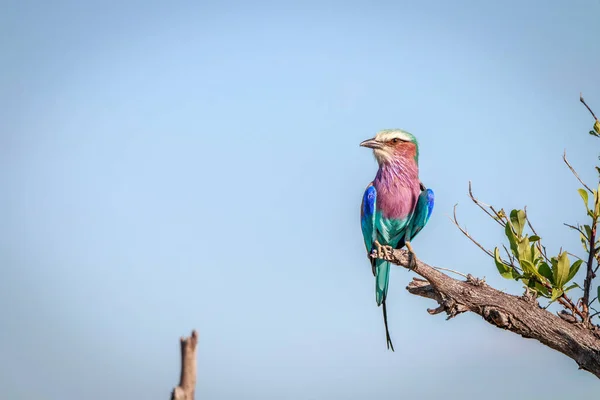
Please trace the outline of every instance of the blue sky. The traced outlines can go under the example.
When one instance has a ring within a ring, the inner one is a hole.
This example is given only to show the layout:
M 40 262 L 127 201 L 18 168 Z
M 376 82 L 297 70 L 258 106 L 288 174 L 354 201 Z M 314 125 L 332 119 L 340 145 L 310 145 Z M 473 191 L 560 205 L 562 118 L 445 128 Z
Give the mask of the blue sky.
M 579 253 L 578 238 L 561 225 L 585 220 L 575 181 L 560 159 L 564 148 L 584 179 L 594 183 L 598 141 L 586 134 L 594 122 L 578 100 L 579 92 L 600 113 L 600 3 L 554 0 L 521 2 L 432 1 L 422 2 L 143 2 L 7 1 L 0 12 L 0 185 L 0 313 L 3 323 L 0 345 L 0 394 L 9 399 L 165 399 L 179 377 L 178 338 L 196 328 L 200 334 L 197 398 L 214 399 L 315 399 L 476 398 L 533 398 L 555 381 L 545 399 L 581 398 L 598 392 L 597 378 L 578 369 L 574 361 L 539 344 L 495 328 L 470 314 L 448 321 L 425 311 L 436 304 L 405 292 L 412 275 L 399 267 L 392 272 L 388 302 L 390 327 L 397 352 L 387 352 L 380 308 L 376 308 L 373 277 L 365 256 L 358 219 L 361 194 L 377 170 L 374 158 L 357 144 L 384 128 L 404 128 L 419 137 L 421 178 L 437 195 L 432 221 L 413 244 L 422 261 L 483 277 L 497 288 L 520 294 L 520 285 L 498 278 L 493 262 L 464 238 L 448 219 L 456 202 L 462 223 L 489 248 L 500 242 L 503 234 L 467 200 L 467 181 L 471 180 L 480 199 L 506 209 L 525 205 L 548 247 L 556 254 L 560 246 Z

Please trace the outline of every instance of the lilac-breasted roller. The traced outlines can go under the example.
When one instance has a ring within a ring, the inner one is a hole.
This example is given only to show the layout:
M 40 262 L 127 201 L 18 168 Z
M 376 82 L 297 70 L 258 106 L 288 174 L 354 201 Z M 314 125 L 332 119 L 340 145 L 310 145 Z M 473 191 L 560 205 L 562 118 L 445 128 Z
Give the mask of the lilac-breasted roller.
M 365 244 L 376 280 L 376 299 L 378 306 L 382 305 L 384 322 L 388 349 L 394 350 L 389 333 L 387 320 L 386 299 L 389 282 L 390 263 L 392 251 L 406 246 L 410 253 L 411 266 L 414 266 L 414 253 L 410 242 L 428 222 L 434 203 L 434 193 L 420 182 L 418 174 L 418 162 L 419 150 L 416 138 L 408 132 L 398 129 L 381 130 L 374 138 L 363 141 L 360 146 L 371 148 L 379 165 L 376 177 L 367 187 L 362 200 L 361 211 L 361 226 Z

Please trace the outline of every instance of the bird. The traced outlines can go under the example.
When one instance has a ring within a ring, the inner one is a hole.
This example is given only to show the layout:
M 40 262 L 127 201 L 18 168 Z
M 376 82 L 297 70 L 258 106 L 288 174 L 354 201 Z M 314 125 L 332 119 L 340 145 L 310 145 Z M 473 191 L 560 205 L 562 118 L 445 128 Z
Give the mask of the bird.
M 393 258 L 393 249 L 407 248 L 409 252 L 409 268 L 414 270 L 416 256 L 410 243 L 429 221 L 434 206 L 434 192 L 420 181 L 418 164 L 419 148 L 416 137 L 409 132 L 399 129 L 385 129 L 380 131 L 372 138 L 361 142 L 360 146 L 372 149 L 379 167 L 374 179 L 367 187 L 362 198 L 361 211 L 361 228 L 368 257 L 375 277 L 376 301 L 378 306 L 382 306 L 387 348 L 394 351 L 388 327 L 386 301 L 389 283 L 390 262 Z

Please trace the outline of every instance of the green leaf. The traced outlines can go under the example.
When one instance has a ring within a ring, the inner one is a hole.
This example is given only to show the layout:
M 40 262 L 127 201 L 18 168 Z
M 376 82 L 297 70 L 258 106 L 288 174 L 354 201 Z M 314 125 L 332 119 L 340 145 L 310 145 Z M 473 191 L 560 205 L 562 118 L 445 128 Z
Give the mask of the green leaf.
M 494 257 L 496 266 L 501 276 L 507 279 L 512 279 L 514 278 L 513 273 L 513 268 L 503 263 L 500 257 L 499 253 L 499 249 L 496 247 L 494 250 Z
M 597 291 L 597 300 L 600 304 L 600 286 L 598 286 Z
M 562 288 L 567 281 L 568 276 L 570 271 L 570 265 L 567 253 L 563 252 L 559 254 L 556 264 L 557 265 L 553 265 L 553 274 L 555 287 Z
M 588 240 L 585 236 L 584 234 L 580 233 L 580 239 L 583 247 L 586 253 L 589 252 L 588 249 Z
M 587 190 L 581 188 L 577 190 L 581 197 L 585 205 L 586 209 L 590 209 L 588 207 L 588 200 L 589 202 L 588 194 Z
M 544 276 L 539 272 L 532 262 L 526 259 L 521 259 L 519 261 L 522 268 L 525 273 L 535 276 L 540 282 L 544 282 L 545 280 Z
M 538 248 L 535 243 L 532 243 L 531 246 L 531 253 L 532 261 L 535 265 L 537 262 L 538 258 L 542 257 Z
M 591 236 L 591 227 L 588 225 L 584 225 L 584 229 L 586 233 L 586 239 L 590 240 L 589 239 Z
M 529 241 L 531 242 L 535 242 L 540 240 L 541 239 L 540 237 L 536 235 L 533 235 L 529 237 Z
M 573 283 L 573 284 L 564 289 L 564 291 L 565 293 L 572 289 L 576 287 L 580 287 L 579 286 L 577 283 Z
M 536 279 L 534 278 L 532 279 L 524 280 L 524 282 L 527 282 L 527 287 L 534 289 L 536 284 Z
M 566 283 L 572 280 L 578 271 L 580 267 L 583 262 L 583 260 L 577 260 L 571 265 L 567 279 L 565 283 Z
M 530 246 L 528 237 L 526 235 L 526 237 L 519 239 L 518 240 L 518 248 L 519 254 L 517 258 L 522 259 L 520 258 L 526 259 L 532 262 L 534 258 L 533 257 Z
M 517 236 L 519 237 L 522 235 L 524 227 L 526 222 L 525 213 L 523 210 L 517 210 L 515 209 L 511 211 L 510 215 L 510 219 L 513 226 L 515 230 Z
M 541 284 L 537 282 L 535 282 L 535 289 L 538 293 L 543 295 L 545 297 L 549 297 L 550 292 L 549 292 L 548 288 Z
M 553 283 L 553 276 L 552 271 L 550 267 L 546 262 L 542 262 L 539 267 L 539 273 L 550 281 L 550 283 Z
M 509 242 L 511 250 L 512 251 L 514 256 L 518 259 L 519 258 L 519 254 L 517 244 L 517 240 L 516 238 L 510 222 L 508 222 L 505 227 L 505 234 Z
M 592 218 L 593 218 L 595 217 L 594 213 L 590 210 L 588 210 L 587 213 L 588 216 Z
M 554 301 L 559 298 L 563 294 L 563 290 L 559 288 L 553 288 L 552 291 L 551 301 Z

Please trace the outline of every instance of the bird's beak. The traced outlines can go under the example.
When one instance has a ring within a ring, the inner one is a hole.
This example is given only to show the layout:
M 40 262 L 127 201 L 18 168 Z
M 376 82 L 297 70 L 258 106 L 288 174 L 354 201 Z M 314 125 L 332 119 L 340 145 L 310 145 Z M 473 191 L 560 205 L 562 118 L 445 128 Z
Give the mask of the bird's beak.
M 360 144 L 361 147 L 365 147 L 373 149 L 380 149 L 384 147 L 384 144 L 372 138 L 373 139 L 369 139 L 362 142 Z

